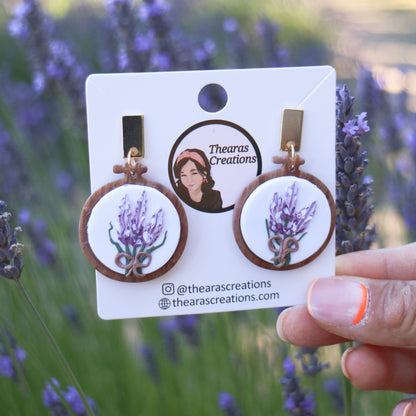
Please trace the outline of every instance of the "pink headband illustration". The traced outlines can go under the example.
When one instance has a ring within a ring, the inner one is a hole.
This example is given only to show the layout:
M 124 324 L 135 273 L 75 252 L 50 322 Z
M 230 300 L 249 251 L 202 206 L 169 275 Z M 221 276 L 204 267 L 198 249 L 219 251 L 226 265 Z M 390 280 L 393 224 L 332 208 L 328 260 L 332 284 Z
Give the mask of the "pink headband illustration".
M 203 159 L 198 153 L 186 150 L 182 152 L 181 152 L 178 157 L 176 163 L 178 163 L 182 160 L 186 158 L 192 159 L 193 160 L 197 162 L 204 168 L 206 168 L 205 163 Z

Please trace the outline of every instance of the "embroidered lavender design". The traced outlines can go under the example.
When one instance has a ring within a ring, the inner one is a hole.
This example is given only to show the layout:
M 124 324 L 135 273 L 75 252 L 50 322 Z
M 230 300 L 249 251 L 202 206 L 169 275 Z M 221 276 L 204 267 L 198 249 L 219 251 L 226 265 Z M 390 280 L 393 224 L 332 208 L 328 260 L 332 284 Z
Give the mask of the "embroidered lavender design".
M 284 197 L 275 192 L 269 207 L 269 220 L 266 219 L 266 225 L 268 237 L 268 247 L 275 255 L 271 260 L 277 268 L 281 268 L 290 264 L 291 254 L 299 249 L 299 241 L 307 234 L 306 230 L 316 211 L 317 204 L 315 200 L 308 206 L 306 206 L 298 211 L 296 210 L 298 191 L 297 183 L 293 182 L 286 190 Z
M 115 258 L 115 262 L 117 266 L 125 270 L 125 276 L 130 277 L 132 273 L 136 277 L 143 275 L 142 269 L 149 266 L 152 260 L 151 253 L 162 246 L 166 242 L 167 231 L 165 231 L 162 242 L 158 245 L 154 245 L 162 233 L 164 222 L 164 211 L 161 209 L 154 213 L 149 221 L 146 221 L 147 201 L 146 191 L 143 191 L 136 204 L 134 212 L 130 200 L 127 194 L 122 198 L 119 208 L 118 220 L 119 228 L 117 231 L 118 242 L 114 241 L 111 234 L 113 226 L 110 221 L 109 235 L 110 241 L 116 248 L 118 252 Z

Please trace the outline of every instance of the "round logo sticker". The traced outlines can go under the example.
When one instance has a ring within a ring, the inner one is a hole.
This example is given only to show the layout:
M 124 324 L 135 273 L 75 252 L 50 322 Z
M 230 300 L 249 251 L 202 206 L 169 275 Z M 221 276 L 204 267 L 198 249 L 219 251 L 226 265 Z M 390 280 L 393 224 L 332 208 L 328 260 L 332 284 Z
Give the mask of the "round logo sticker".
M 194 125 L 181 134 L 172 148 L 169 159 L 169 177 L 174 190 L 181 200 L 189 206 L 200 211 L 212 213 L 217 213 L 231 210 L 245 186 L 261 173 L 261 157 L 257 144 L 248 132 L 236 124 L 222 120 L 209 120 Z

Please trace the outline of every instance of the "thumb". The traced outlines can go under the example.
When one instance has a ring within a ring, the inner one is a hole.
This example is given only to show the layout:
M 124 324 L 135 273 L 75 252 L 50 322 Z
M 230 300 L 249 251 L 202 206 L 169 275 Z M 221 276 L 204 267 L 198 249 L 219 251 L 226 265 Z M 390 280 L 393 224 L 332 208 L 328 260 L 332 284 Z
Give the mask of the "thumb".
M 348 277 L 336 277 L 319 279 L 315 280 L 309 288 L 307 305 L 310 315 L 326 330 L 342 337 L 369 344 L 398 347 L 416 346 L 416 282 L 409 280 L 404 281 L 396 280 L 383 280 Z

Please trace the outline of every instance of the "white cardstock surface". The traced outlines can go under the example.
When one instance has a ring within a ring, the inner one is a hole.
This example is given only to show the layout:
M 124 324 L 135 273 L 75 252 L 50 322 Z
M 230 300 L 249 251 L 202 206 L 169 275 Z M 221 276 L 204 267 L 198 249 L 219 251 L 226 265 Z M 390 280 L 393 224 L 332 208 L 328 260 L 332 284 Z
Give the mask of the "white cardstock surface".
M 149 168 L 144 177 L 162 184 L 175 192 L 175 178 L 173 163 L 184 149 L 197 148 L 203 150 L 211 164 L 211 175 L 215 182 L 213 189 L 220 192 L 223 207 L 214 211 L 196 209 L 183 202 L 188 222 L 188 239 L 183 253 L 176 265 L 165 274 L 150 281 L 134 283 L 116 281 L 96 272 L 98 315 L 104 319 L 115 319 L 217 312 L 287 306 L 305 303 L 308 286 L 315 278 L 332 276 L 335 271 L 335 235 L 320 256 L 305 266 L 291 270 L 268 270 L 251 263 L 240 251 L 233 234 L 233 205 L 245 187 L 259 174 L 281 168 L 271 162 L 274 155 L 285 155 L 279 150 L 283 109 L 300 109 L 304 111 L 302 140 L 300 154 L 306 161 L 299 169 L 313 175 L 325 184 L 335 198 L 335 70 L 328 66 L 313 67 L 116 74 L 94 74 L 88 78 L 86 88 L 91 187 L 92 193 L 105 184 L 123 178 L 113 173 L 113 165 L 124 164 L 122 116 L 143 115 L 145 155 L 141 162 Z M 209 84 L 220 84 L 225 90 L 229 99 L 224 108 L 216 113 L 207 112 L 200 107 L 197 99 L 202 88 Z M 319 226 L 311 227 L 307 239 L 323 239 Z M 319 220 L 327 223 L 331 219 L 323 217 Z M 269 202 L 265 200 L 266 212 Z

